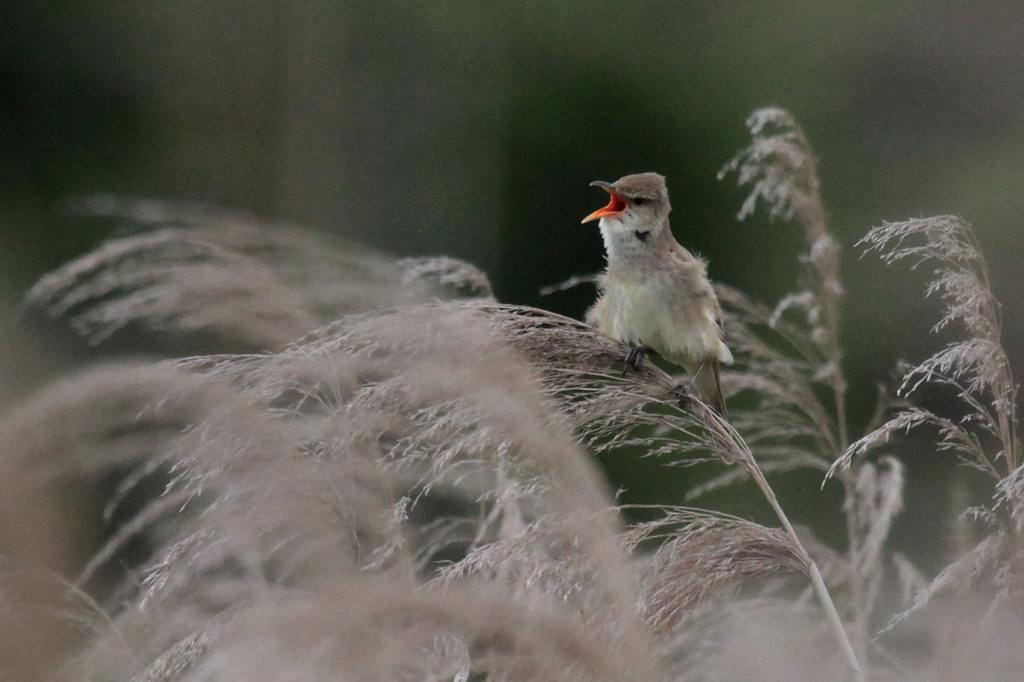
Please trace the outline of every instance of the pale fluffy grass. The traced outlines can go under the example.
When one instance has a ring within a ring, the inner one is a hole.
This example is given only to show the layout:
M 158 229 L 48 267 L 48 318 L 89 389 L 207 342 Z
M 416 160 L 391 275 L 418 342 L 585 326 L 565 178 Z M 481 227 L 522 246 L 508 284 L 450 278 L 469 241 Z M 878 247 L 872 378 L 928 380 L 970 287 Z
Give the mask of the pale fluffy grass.
M 888 260 L 936 264 L 932 293 L 945 305 L 937 330 L 960 326 L 966 336 L 909 370 L 897 401 L 881 393 L 875 421 L 860 438 L 849 436 L 839 329 L 842 295 L 838 243 L 831 237 L 809 139 L 788 113 L 770 108 L 750 117 L 752 143 L 726 168 L 752 190 L 741 217 L 764 205 L 775 219 L 796 223 L 807 237 L 799 289 L 773 306 L 720 286 L 737 365 L 724 379 L 734 415 L 726 422 L 653 364 L 623 374 L 625 347 L 578 321 L 538 309 L 495 303 L 486 276 L 468 263 L 444 257 L 400 260 L 294 228 L 201 206 L 97 197 L 80 208 L 127 223 L 127 231 L 40 281 L 29 294 L 25 311 L 65 323 L 87 342 L 110 348 L 139 331 L 191 349 L 208 347 L 218 353 L 153 363 L 117 362 L 74 373 L 15 401 L 0 419 L 2 612 L 7 677 L 154 682 L 229 680 L 807 680 L 859 678 L 887 680 L 1010 679 L 1020 668 L 1020 535 L 1024 481 L 1018 462 L 1016 392 L 983 259 L 969 227 L 950 217 L 885 224 L 862 242 Z M 929 581 L 890 541 L 903 504 L 904 468 L 894 453 L 902 432 L 935 427 L 936 446 L 989 475 L 992 495 L 969 512 L 985 533 L 979 542 Z M 594 456 L 644 457 L 668 467 L 702 465 L 710 474 L 691 496 L 752 480 L 780 524 L 777 528 L 712 510 L 654 505 L 642 511 L 654 520 L 629 526 Z M 834 549 L 790 521 L 769 480 L 801 469 L 839 478 L 848 543 Z M 966 420 L 904 403 L 934 385 L 955 391 L 966 408 Z M 61 643 L 48 658 L 30 655 L 45 640 Z

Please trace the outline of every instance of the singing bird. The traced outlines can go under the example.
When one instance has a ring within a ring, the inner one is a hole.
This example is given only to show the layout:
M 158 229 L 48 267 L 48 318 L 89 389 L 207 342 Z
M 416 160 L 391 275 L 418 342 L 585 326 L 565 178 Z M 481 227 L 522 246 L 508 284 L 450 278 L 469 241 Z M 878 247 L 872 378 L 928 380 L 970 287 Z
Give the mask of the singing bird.
M 582 223 L 598 220 L 607 258 L 607 268 L 600 280 L 600 297 L 586 315 L 588 322 L 610 336 L 632 346 L 626 358 L 627 366 L 639 371 L 646 353 L 653 352 L 687 371 L 702 400 L 724 417 L 726 412 L 720 384 L 720 367 L 733 361 L 732 355 L 725 343 L 719 302 L 707 277 L 705 261 L 691 253 L 676 241 L 669 226 L 670 203 L 664 176 L 650 172 L 624 176 L 612 184 L 598 180 L 590 184 L 606 191 L 611 196 L 608 205 L 588 215 Z

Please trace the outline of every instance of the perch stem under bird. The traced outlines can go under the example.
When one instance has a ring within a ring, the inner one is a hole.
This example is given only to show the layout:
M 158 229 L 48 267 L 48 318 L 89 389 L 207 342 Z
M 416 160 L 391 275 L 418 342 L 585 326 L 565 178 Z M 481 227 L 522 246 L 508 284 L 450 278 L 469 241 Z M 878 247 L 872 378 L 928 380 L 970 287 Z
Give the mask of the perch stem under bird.
M 726 410 L 719 379 L 721 365 L 732 363 L 732 354 L 725 344 L 719 304 L 706 272 L 706 263 L 677 242 L 669 225 L 670 204 L 664 176 L 648 172 L 625 176 L 613 183 L 597 181 L 590 184 L 606 191 L 611 198 L 608 204 L 585 217 L 583 223 L 598 219 L 607 257 L 607 268 L 599 282 L 601 294 L 587 315 L 587 321 L 608 335 L 632 346 L 625 360 L 627 368 L 640 369 L 646 354 L 654 353 L 687 370 L 701 398 L 724 417 Z

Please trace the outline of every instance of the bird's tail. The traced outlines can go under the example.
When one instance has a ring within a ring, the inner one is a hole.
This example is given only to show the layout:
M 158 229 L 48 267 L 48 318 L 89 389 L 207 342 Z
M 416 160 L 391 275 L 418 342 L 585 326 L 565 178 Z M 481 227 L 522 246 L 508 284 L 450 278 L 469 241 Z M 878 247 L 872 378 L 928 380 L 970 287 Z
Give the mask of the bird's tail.
M 724 397 L 721 389 L 720 374 L 721 362 L 716 358 L 709 358 L 704 366 L 696 374 L 694 382 L 699 393 L 701 400 L 710 406 L 721 416 L 727 419 L 727 412 Z

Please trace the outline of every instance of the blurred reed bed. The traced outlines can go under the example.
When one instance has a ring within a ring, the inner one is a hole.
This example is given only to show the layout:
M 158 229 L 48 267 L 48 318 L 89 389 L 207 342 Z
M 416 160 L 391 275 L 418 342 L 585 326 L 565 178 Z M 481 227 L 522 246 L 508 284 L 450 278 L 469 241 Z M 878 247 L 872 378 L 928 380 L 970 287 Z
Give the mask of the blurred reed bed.
M 766 108 L 750 117 L 751 144 L 722 170 L 752 190 L 740 218 L 764 205 L 773 217 L 807 235 L 798 290 L 772 307 L 722 285 L 729 339 L 739 361 L 724 379 L 733 406 L 729 422 L 677 389 L 677 379 L 649 363 L 640 372 L 621 372 L 626 348 L 575 319 L 495 301 L 485 273 L 452 257 L 398 259 L 303 230 L 209 207 L 98 197 L 75 208 L 120 222 L 120 231 L 98 249 L 44 277 L 27 295 L 19 316 L 64 328 L 108 356 L 16 401 L 0 420 L 3 673 L 12 679 L 191 681 L 220 680 L 870 680 L 1011 679 L 1021 668 L 1021 493 L 1014 384 L 982 255 L 966 223 L 950 216 L 893 223 L 871 230 L 860 245 L 888 260 L 935 265 L 932 293 L 945 308 L 936 330 L 959 326 L 966 337 L 906 370 L 898 396 L 880 392 L 877 418 L 865 434 L 850 434 L 840 332 L 843 294 L 838 242 L 831 236 L 810 142 L 787 112 Z M 948 451 L 990 479 L 990 496 L 962 510 L 980 529 L 973 547 L 930 581 L 888 539 L 903 502 L 902 433 L 930 427 L 938 457 Z M 699 507 L 651 506 L 652 520 L 629 525 L 593 454 L 715 468 L 689 498 L 752 479 L 779 522 L 779 528 Z M 832 548 L 787 514 L 769 482 L 808 469 L 840 483 L 848 543 Z M 910 402 L 929 387 L 953 391 L 966 409 L 949 417 Z M 140 347 L 165 359 L 138 359 Z

